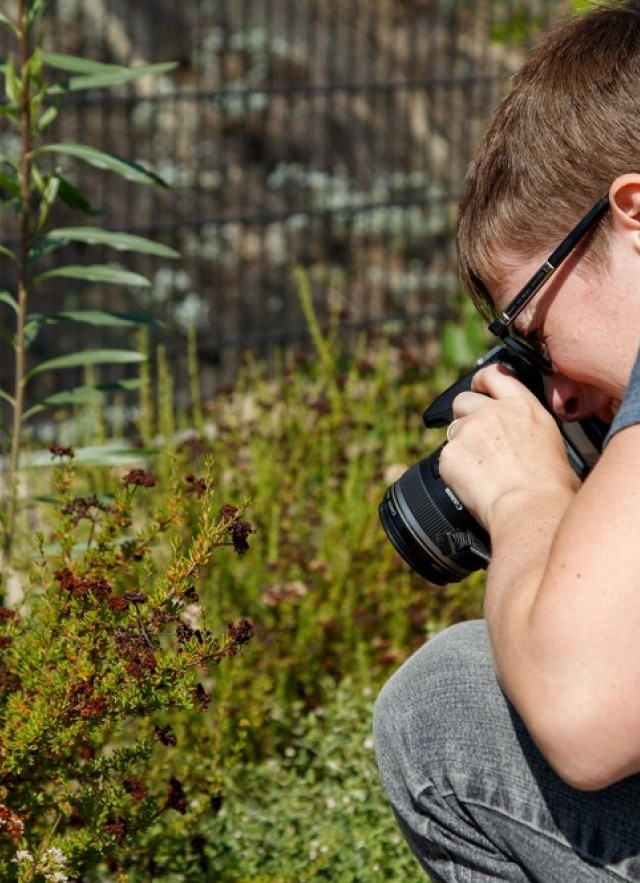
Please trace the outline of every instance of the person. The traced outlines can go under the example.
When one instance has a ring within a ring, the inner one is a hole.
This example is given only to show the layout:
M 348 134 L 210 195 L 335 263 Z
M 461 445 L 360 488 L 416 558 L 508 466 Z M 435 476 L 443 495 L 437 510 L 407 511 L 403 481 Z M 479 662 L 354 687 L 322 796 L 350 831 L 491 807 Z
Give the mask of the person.
M 551 28 L 539 40 L 495 112 L 468 171 L 459 211 L 458 246 L 461 277 L 481 312 L 498 318 L 493 327 L 526 340 L 544 366 L 548 411 L 505 367 L 492 365 L 475 374 L 472 390 L 458 395 L 439 467 L 443 479 L 490 535 L 492 556 L 487 574 L 484 619 L 454 625 L 428 641 L 385 684 L 374 706 L 374 742 L 382 783 L 403 834 L 432 881 L 542 881 L 548 883 L 595 881 L 640 881 L 640 387 L 640 15 L 640 0 L 605 3 Z M 596 466 L 582 484 L 569 465 L 557 424 L 550 412 L 569 422 L 593 415 L 612 423 Z M 561 240 L 575 243 L 558 267 L 544 262 Z

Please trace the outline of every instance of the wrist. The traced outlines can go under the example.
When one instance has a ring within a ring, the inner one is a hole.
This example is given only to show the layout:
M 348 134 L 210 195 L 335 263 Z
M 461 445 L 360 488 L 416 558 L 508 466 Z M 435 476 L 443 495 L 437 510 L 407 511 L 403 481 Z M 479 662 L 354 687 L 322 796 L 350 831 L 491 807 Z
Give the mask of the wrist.
M 564 514 L 573 501 L 580 487 L 580 481 L 573 472 L 564 481 L 548 482 L 534 487 L 522 485 L 496 497 L 487 513 L 486 527 L 491 537 L 493 546 L 503 536 L 508 537 L 516 531 L 530 533 L 540 526 L 552 524 L 556 527 Z

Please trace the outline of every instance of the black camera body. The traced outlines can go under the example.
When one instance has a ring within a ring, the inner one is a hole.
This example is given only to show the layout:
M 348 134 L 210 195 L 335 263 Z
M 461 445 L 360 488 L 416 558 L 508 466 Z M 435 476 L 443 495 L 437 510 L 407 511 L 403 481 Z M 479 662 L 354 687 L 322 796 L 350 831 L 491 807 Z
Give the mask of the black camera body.
M 490 539 L 487 533 L 463 506 L 451 489 L 444 484 L 439 474 L 439 461 L 442 446 L 409 468 L 398 480 L 388 487 L 378 509 L 382 525 L 390 541 L 412 569 L 429 581 L 438 585 L 460 581 L 470 573 L 487 566 L 491 557 Z M 473 375 L 490 364 L 504 364 L 530 390 L 547 409 L 541 371 L 513 346 L 499 344 L 479 359 L 474 367 L 433 401 L 423 414 L 423 422 L 427 428 L 445 426 L 453 420 L 452 402 L 459 393 L 470 389 Z M 609 426 L 596 417 L 572 423 L 558 422 L 571 466 L 581 480 L 585 478 L 598 458 Z

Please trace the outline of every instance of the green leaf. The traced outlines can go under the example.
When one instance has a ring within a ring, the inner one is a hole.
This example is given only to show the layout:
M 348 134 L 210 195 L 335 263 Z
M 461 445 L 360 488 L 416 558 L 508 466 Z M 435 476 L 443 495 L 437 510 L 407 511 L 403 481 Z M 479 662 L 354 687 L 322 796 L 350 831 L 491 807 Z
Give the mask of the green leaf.
M 73 323 L 92 326 L 129 327 L 145 326 L 163 327 L 162 323 L 149 316 L 111 311 L 91 310 L 81 310 L 77 311 L 62 311 L 50 314 L 33 314 L 28 317 L 28 323 L 36 323 L 40 326 L 51 324 Z
M 17 302 L 10 292 L 6 291 L 0 291 L 0 302 L 8 304 L 14 311 L 14 312 L 18 313 L 19 308 Z
M 132 378 L 102 384 L 81 386 L 54 394 L 42 400 L 24 413 L 23 420 L 27 420 L 33 415 L 49 408 L 75 406 L 90 403 L 103 399 L 106 393 L 124 392 L 139 389 L 145 382 L 140 378 Z
M 6 392 L 0 389 L 0 399 L 6 401 L 13 407 L 15 407 L 15 398 Z
M 75 449 L 74 463 L 78 464 L 114 466 L 121 466 L 133 462 L 138 462 L 156 454 L 157 450 L 149 449 L 139 449 L 132 447 L 100 446 Z
M 33 280 L 35 284 L 54 278 L 66 278 L 110 284 L 128 285 L 138 287 L 149 287 L 151 282 L 140 274 L 118 268 L 101 265 L 90 265 L 84 266 L 66 265 L 35 276 Z
M 57 506 L 59 501 L 55 495 L 47 494 L 39 494 L 33 495 L 30 499 L 36 503 L 40 503 L 46 505 Z
M 158 63 L 134 68 L 120 65 L 105 63 L 77 56 L 60 53 L 41 52 L 42 63 L 60 70 L 72 73 L 91 75 L 97 75 L 112 72 L 133 72 L 140 76 L 165 72 L 172 70 L 177 67 L 177 62 L 170 62 Z
M 50 153 L 67 155 L 85 162 L 94 167 L 114 172 L 127 180 L 138 183 L 159 186 L 165 188 L 169 187 L 160 177 L 134 162 L 105 151 L 72 142 L 60 142 L 39 147 L 30 154 L 34 156 L 43 153 Z
M 26 6 L 27 10 L 27 30 L 30 32 L 38 20 L 45 11 L 48 4 L 48 0 L 33 0 Z
M 86 350 L 55 358 L 42 363 L 30 371 L 26 378 L 28 380 L 37 375 L 50 370 L 57 370 L 76 367 L 84 367 L 88 365 L 107 364 L 131 364 L 144 362 L 146 357 L 137 351 L 109 349 L 105 350 Z
M 11 251 L 11 250 L 4 246 L 0 245 L 0 254 L 10 259 L 15 262 L 17 259 L 15 253 Z
M 15 199 L 20 199 L 21 196 L 19 182 L 15 179 L 1 172 L 0 173 L 0 188 L 6 191 Z
M 78 448 L 74 450 L 74 464 L 106 466 L 115 467 L 138 462 L 142 459 L 146 459 L 158 453 L 153 449 L 145 449 L 112 445 Z M 31 467 L 52 467 L 51 455 L 47 452 L 33 458 L 27 465 Z
M 180 257 L 178 252 L 169 247 L 140 236 L 114 231 L 109 231 L 93 227 L 79 227 L 75 228 L 62 228 L 51 230 L 48 234 L 48 238 L 65 242 L 71 241 L 92 244 L 105 245 L 121 251 L 133 251 L 141 253 L 150 254 L 165 258 L 176 258 Z
M 16 122 L 19 120 L 19 115 L 17 111 L 13 108 L 8 105 L 0 104 L 0 115 L 4 116 Z
M 15 349 L 15 334 L 0 324 L 0 338 L 6 341 L 11 347 Z
M 41 194 L 40 207 L 34 230 L 37 232 L 43 227 L 48 217 L 51 207 L 57 199 L 59 188 L 59 178 L 54 175 L 45 180 L 45 186 L 44 190 Z
M 56 119 L 59 113 L 59 108 L 50 105 L 42 114 L 39 119 L 37 124 L 38 132 L 41 133 Z
M 18 25 L 8 18 L 5 14 L 0 12 L 0 25 L 5 25 L 9 27 L 13 31 L 16 36 L 19 36 L 19 29 Z
M 55 96 L 71 91 L 108 88 L 118 85 L 139 80 L 146 76 L 155 75 L 173 70 L 177 67 L 177 63 L 161 63 L 155 65 L 133 68 L 122 67 L 114 65 L 105 65 L 96 73 L 72 77 L 65 81 L 51 86 L 47 90 L 47 94 Z
M 16 74 L 13 58 L 10 55 L 5 67 L 5 88 L 8 100 L 14 108 L 18 108 L 20 104 L 21 84 Z
M 51 252 L 60 247 L 62 243 L 52 242 L 45 235 L 43 237 L 37 240 L 29 250 L 28 255 L 29 262 L 32 264 L 36 263 L 42 256 Z
M 88 199 L 82 191 L 62 176 L 58 174 L 60 185 L 58 194 L 60 199 L 70 208 L 84 214 L 91 215 L 96 213 L 92 208 Z
M 51 67 L 69 72 L 87 74 L 92 74 L 107 71 L 113 68 L 119 68 L 119 65 L 112 65 L 78 56 L 52 52 L 41 52 L 41 58 L 43 63 Z

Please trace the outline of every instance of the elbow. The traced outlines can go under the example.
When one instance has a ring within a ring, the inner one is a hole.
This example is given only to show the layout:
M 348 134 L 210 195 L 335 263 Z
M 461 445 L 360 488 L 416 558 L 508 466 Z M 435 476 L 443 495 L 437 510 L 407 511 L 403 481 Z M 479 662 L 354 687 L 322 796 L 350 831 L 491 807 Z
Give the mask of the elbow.
M 625 777 L 619 771 L 607 765 L 600 764 L 598 758 L 593 757 L 582 760 L 567 756 L 561 751 L 548 757 L 549 764 L 563 783 L 575 790 L 587 792 L 593 792 L 605 789 Z
M 604 789 L 640 770 L 640 759 L 637 746 L 633 740 L 629 743 L 629 731 L 619 725 L 601 709 L 589 711 L 582 707 L 577 712 L 571 703 L 558 703 L 555 709 L 549 708 L 528 715 L 525 722 L 533 739 L 544 758 L 555 773 L 564 783 L 575 790 L 592 792 Z

